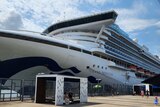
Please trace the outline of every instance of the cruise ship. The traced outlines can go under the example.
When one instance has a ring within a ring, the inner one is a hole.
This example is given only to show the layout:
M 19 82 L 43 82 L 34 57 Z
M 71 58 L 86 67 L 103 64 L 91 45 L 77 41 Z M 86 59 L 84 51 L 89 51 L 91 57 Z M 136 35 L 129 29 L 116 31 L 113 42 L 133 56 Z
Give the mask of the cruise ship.
M 155 56 L 150 53 L 147 47 L 139 45 L 137 42 L 129 38 L 128 34 L 123 31 L 119 26 L 114 23 L 118 15 L 115 11 L 109 11 L 101 13 L 84 17 L 77 18 L 56 23 L 47 28 L 46 30 L 40 33 L 25 31 L 0 30 L 0 78 L 19 79 L 35 79 L 35 75 L 39 73 L 49 74 L 70 75 L 70 76 L 87 77 L 90 83 L 95 83 L 100 82 L 104 84 L 129 84 L 127 85 L 137 84 L 146 79 L 152 77 L 156 75 L 160 72 L 160 62 L 159 58 Z

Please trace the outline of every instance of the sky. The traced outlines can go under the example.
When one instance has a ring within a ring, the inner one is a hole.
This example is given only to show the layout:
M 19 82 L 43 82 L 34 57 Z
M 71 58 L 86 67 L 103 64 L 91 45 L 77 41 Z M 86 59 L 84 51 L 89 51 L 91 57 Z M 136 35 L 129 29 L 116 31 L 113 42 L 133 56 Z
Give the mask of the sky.
M 148 47 L 150 52 L 155 55 L 158 55 L 160 58 L 160 0 L 0 0 L 0 29 L 26 30 L 32 31 L 41 32 L 51 25 L 57 22 L 78 17 L 86 16 L 87 15 L 92 15 L 101 12 L 103 12 L 111 10 L 115 10 L 118 14 L 118 16 L 115 23 L 119 25 L 121 29 L 122 29 L 128 34 L 131 39 L 137 38 L 140 45 L 144 45 Z

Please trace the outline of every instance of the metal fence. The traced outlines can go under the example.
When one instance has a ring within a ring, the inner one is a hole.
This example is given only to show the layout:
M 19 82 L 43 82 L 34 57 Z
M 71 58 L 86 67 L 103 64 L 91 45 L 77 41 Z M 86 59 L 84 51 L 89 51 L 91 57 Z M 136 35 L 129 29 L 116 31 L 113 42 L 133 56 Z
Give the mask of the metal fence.
M 33 99 L 34 95 L 35 87 L 35 81 L 33 80 L 26 80 L 12 79 L 0 78 L 0 101 L 18 101 L 22 100 L 21 101 L 29 99 Z
M 97 84 L 89 83 L 88 86 L 88 95 L 91 96 L 109 96 L 113 95 L 111 96 L 116 95 L 132 95 L 133 93 L 132 86 L 127 85 L 123 84 L 115 84 L 109 85 L 99 84 L 95 83 Z
M 10 79 L 0 78 L 0 101 L 17 101 L 32 100 L 34 99 L 35 89 L 35 80 L 28 80 Z M 130 86 L 123 84 L 116 84 L 108 85 L 93 83 L 88 83 L 88 95 L 91 96 L 102 96 L 119 95 L 131 95 L 133 91 L 132 90 L 132 86 Z M 65 87 L 64 91 L 67 91 L 67 87 L 70 87 L 70 91 L 71 89 L 76 98 L 79 94 L 79 85 L 76 83 L 70 83 L 72 84 L 71 86 L 67 84 Z M 47 92 L 55 92 L 54 91 L 54 87 L 51 87 L 52 91 L 51 90 L 49 91 L 50 87 L 50 84 L 54 84 L 49 82 L 48 81 L 47 87 L 48 87 L 46 91 L 46 96 L 53 95 L 53 94 Z

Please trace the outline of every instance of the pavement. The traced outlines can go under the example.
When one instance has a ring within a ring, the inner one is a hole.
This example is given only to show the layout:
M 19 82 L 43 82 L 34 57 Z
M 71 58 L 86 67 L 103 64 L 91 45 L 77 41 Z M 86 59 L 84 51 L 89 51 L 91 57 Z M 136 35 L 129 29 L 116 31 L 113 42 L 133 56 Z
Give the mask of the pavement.
M 76 104 L 65 105 L 65 106 L 70 107 L 158 107 L 153 103 L 154 101 L 154 97 L 152 96 L 148 97 L 150 98 L 144 97 L 143 98 L 140 96 L 112 96 L 114 97 L 110 96 L 106 96 L 108 97 L 89 97 L 88 99 L 88 103 L 84 103 Z M 0 102 L 0 107 L 55 107 L 54 104 L 42 104 L 34 103 L 30 101 L 21 102 L 19 101 L 14 101 L 10 102 Z M 160 105 L 160 104 L 158 105 L 159 107 Z M 160 100 L 160 97 L 159 98 Z

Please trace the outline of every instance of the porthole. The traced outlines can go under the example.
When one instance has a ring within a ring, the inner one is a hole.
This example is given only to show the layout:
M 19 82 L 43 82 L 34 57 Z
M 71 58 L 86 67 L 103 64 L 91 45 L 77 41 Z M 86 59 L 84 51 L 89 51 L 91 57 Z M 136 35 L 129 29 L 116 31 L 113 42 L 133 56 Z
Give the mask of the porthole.
M 95 64 L 92 66 L 95 67 Z
M 103 65 L 101 68 L 103 69 Z
M 85 67 L 88 69 L 89 69 L 89 66 Z
M 107 69 L 107 67 L 104 68 Z
M 99 68 L 99 64 L 97 67 Z

